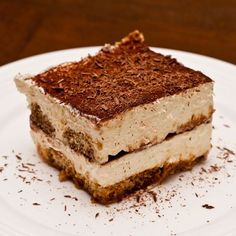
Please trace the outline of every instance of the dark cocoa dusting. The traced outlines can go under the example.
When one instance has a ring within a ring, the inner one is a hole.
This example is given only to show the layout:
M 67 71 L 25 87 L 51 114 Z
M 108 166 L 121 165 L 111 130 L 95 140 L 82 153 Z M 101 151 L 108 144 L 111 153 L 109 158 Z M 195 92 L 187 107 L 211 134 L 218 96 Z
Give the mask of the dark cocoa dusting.
M 45 92 L 65 103 L 69 104 L 83 114 L 92 115 L 102 120 L 107 120 L 128 109 L 139 105 L 152 102 L 159 98 L 175 94 L 208 82 L 212 82 L 212 80 L 200 72 L 185 67 L 170 56 L 165 56 L 154 52 L 144 43 L 142 34 L 136 31 L 132 33 L 119 44 L 114 47 L 110 46 L 106 46 L 100 50 L 98 54 L 94 56 L 90 56 L 78 62 L 74 62 L 60 65 L 35 76 L 31 79 L 39 86 L 43 88 Z

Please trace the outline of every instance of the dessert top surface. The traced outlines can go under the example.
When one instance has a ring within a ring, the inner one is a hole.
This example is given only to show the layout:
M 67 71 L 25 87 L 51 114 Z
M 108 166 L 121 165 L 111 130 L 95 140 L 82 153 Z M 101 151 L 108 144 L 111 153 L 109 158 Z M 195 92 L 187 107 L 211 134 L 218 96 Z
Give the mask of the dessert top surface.
M 185 67 L 169 56 L 164 56 L 158 53 L 152 52 L 144 42 L 143 35 L 136 30 L 125 38 L 119 43 L 114 46 L 106 45 L 94 56 L 89 56 L 77 62 L 66 63 L 50 69 L 31 78 L 38 86 L 42 87 L 47 94 L 58 99 L 62 102 L 71 106 L 83 114 L 95 116 L 100 120 L 107 120 L 128 109 L 139 105 L 152 102 L 159 98 L 172 95 L 208 82 L 212 82 L 212 80 L 200 72 Z

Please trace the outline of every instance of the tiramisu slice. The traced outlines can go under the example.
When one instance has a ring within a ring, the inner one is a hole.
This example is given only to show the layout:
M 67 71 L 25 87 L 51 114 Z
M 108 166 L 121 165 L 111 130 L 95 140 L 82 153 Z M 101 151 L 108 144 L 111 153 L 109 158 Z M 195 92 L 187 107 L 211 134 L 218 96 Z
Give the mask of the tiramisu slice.
M 211 146 L 211 120 L 213 112 L 213 81 L 199 71 L 195 71 L 184 66 L 169 56 L 164 56 L 151 50 L 144 42 L 143 35 L 136 30 L 114 46 L 106 45 L 94 56 L 89 56 L 77 62 L 64 63 L 35 76 L 17 76 L 15 81 L 19 90 L 27 96 L 31 112 L 30 119 L 31 133 L 41 157 L 61 170 L 77 184 L 89 192 L 96 201 L 105 204 L 121 200 L 125 196 L 130 193 L 154 183 L 159 183 L 167 176 L 177 171 L 191 168 L 201 157 L 206 155 Z

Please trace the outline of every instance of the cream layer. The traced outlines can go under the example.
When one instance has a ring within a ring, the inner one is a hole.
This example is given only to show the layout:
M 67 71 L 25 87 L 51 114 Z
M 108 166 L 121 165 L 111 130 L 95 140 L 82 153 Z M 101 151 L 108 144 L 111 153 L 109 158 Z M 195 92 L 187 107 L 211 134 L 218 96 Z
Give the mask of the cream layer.
M 119 158 L 102 165 L 95 162 L 89 162 L 87 158 L 82 155 L 79 155 L 63 144 L 60 140 L 51 138 L 47 136 L 40 130 L 36 132 L 32 130 L 31 133 L 34 141 L 36 145 L 39 144 L 46 148 L 52 148 L 64 154 L 73 164 L 76 172 L 96 183 L 104 187 L 112 185 L 130 177 L 131 176 L 149 169 L 156 167 L 161 167 L 165 164 L 170 163 L 176 163 L 180 161 L 188 160 L 193 157 L 199 157 L 205 154 L 211 147 L 211 135 L 212 127 L 211 122 L 207 124 L 203 124 L 189 131 L 176 135 L 166 140 L 161 143 L 136 152 L 129 153 Z

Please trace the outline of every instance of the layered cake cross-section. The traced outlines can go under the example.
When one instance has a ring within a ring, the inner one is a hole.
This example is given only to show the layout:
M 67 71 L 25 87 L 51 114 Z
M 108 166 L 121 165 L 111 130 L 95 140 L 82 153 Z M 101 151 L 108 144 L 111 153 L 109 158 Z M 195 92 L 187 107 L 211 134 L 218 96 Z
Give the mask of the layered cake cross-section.
M 31 134 L 36 145 L 39 155 L 50 164 L 56 167 L 83 189 L 90 193 L 94 200 L 103 204 L 119 201 L 130 193 L 156 183 L 161 183 L 167 176 L 180 170 L 191 169 L 196 162 L 206 155 L 211 147 L 211 140 L 213 105 L 213 81 L 202 73 L 186 67 L 170 56 L 165 56 L 151 50 L 144 41 L 143 35 L 138 31 L 134 31 L 114 45 L 105 45 L 96 55 L 87 57 L 75 62 L 70 62 L 59 65 L 34 76 L 26 75 L 18 75 L 15 80 L 18 90 L 26 95 L 31 112 L 30 119 Z

